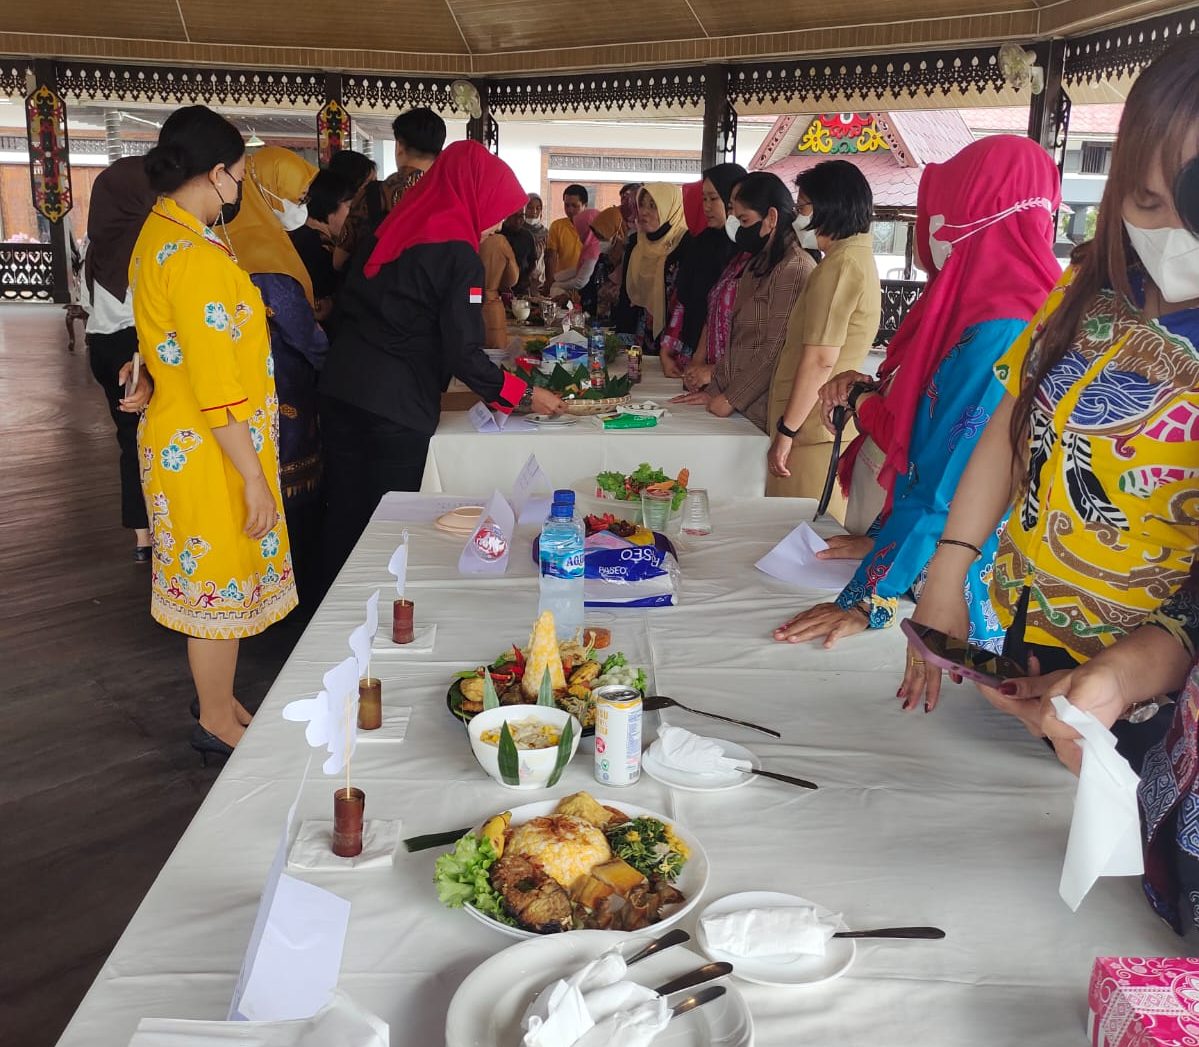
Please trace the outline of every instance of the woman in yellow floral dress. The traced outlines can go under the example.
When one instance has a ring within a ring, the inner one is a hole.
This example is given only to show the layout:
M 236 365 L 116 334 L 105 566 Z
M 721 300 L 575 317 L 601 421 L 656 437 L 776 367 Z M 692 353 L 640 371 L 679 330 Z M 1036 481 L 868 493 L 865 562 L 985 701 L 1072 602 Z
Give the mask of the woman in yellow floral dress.
M 297 603 L 287 532 L 279 511 L 278 410 L 266 314 L 259 294 L 211 223 L 231 221 L 240 204 L 245 148 L 238 130 L 217 113 L 198 105 L 179 109 L 169 117 L 145 162 L 151 186 L 161 194 L 137 239 L 130 270 L 136 328 L 155 391 L 139 431 L 140 466 L 153 540 L 152 616 L 162 625 L 187 635 L 189 662 L 199 699 L 200 719 L 191 743 L 202 754 L 229 755 L 250 718 L 233 694 L 239 639 L 257 634 L 290 612 Z

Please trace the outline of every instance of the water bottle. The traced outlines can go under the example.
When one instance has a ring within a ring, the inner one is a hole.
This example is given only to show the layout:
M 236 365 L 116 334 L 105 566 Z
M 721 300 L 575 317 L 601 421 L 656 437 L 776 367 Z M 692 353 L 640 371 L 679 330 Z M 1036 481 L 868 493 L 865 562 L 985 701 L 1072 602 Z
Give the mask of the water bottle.
M 559 642 L 574 638 L 582 628 L 584 615 L 584 526 L 574 515 L 575 494 L 570 490 L 559 490 L 555 492 L 550 514 L 542 528 L 539 547 L 540 579 L 539 613 L 549 609 L 553 614 Z

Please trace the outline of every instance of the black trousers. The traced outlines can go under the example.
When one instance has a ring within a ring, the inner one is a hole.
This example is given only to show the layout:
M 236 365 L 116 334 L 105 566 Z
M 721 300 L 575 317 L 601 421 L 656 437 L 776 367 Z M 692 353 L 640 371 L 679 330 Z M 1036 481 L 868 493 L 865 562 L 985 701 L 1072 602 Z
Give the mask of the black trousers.
M 148 528 L 147 510 L 141 485 L 138 463 L 137 434 L 139 416 L 120 411 L 118 402 L 125 392 L 118 378 L 121 367 L 130 361 L 138 346 L 136 328 L 130 327 L 111 334 L 91 334 L 87 336 L 91 371 L 104 392 L 108 406 L 116 428 L 116 436 L 120 451 L 119 463 L 121 484 L 121 520 L 124 528 Z
M 1012 624 L 1005 636 L 1003 654 L 1028 669 L 1030 655 L 1036 654 L 1041 674 L 1076 668 L 1080 663 L 1063 648 L 1025 642 L 1024 638 L 1030 593 L 1027 587 L 1023 592 Z M 1157 714 L 1147 721 L 1137 724 L 1126 721 L 1117 721 L 1111 728 L 1117 740 L 1117 749 L 1139 776 L 1147 751 L 1164 736 L 1171 723 L 1175 707 L 1172 703 L 1162 707 Z
M 419 491 L 431 435 L 412 430 L 383 417 L 331 397 L 321 397 L 320 416 L 325 465 L 325 584 L 331 584 L 361 536 L 382 496 L 389 491 Z

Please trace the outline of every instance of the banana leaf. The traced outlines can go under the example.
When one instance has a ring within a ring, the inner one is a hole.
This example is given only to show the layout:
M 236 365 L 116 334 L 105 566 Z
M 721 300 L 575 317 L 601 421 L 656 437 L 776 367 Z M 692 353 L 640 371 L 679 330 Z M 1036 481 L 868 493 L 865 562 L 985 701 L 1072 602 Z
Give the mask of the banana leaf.
M 501 727 L 498 749 L 498 766 L 503 782 L 508 785 L 515 786 L 520 784 L 519 775 L 519 757 L 517 748 L 508 727 L 507 721 Z
M 557 704 L 554 698 L 548 665 L 543 672 L 543 676 L 539 685 L 538 706 L 556 708 Z
M 483 710 L 488 710 L 498 708 L 500 704 L 496 690 L 489 669 L 484 669 L 484 685 Z
M 555 766 L 546 784 L 547 789 L 557 784 L 563 772 L 571 757 L 573 741 L 573 717 L 568 719 L 565 725 L 558 744 Z

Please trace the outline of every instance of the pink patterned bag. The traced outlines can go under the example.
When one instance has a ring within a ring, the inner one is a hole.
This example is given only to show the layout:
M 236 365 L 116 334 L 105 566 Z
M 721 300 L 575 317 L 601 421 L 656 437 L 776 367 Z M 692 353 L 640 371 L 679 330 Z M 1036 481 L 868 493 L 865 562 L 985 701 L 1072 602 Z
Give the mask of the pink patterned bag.
M 1089 991 L 1088 1033 L 1092 1047 L 1192 1047 L 1199 1044 L 1199 958 L 1146 957 L 1100 957 L 1095 960 Z

